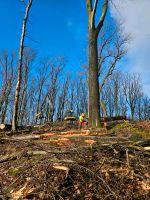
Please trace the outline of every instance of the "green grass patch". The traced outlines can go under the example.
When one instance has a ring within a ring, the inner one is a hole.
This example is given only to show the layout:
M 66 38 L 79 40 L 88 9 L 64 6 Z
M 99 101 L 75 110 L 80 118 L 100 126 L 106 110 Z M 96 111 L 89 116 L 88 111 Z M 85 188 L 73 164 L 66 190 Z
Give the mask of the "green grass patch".
M 81 136 L 74 136 L 67 138 L 72 141 L 83 141 L 87 139 L 87 137 Z
M 12 168 L 8 170 L 8 174 L 12 176 L 17 176 L 22 172 L 18 169 L 16 168 Z
M 49 140 L 37 140 L 33 141 L 36 143 L 49 143 Z
M 127 126 L 126 125 L 125 123 L 119 123 L 121 124 L 117 124 L 115 127 L 115 128 L 119 129 L 123 129 Z

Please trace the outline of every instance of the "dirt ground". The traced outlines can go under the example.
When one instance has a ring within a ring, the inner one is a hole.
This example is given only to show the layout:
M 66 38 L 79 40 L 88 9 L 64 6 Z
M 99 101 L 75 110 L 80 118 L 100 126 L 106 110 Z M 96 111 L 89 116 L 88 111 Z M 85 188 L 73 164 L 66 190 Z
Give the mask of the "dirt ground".
M 149 128 L 150 122 L 144 122 L 136 123 L 124 122 L 108 129 L 103 128 L 95 130 L 79 130 L 74 126 L 68 126 L 47 124 L 47 125 L 32 128 L 27 131 L 23 130 L 13 135 L 7 131 L 0 132 L 0 199 L 10 199 L 14 200 L 21 199 L 27 199 L 78 200 L 90 200 L 103 199 L 107 200 L 112 199 L 124 200 L 129 199 L 150 199 L 150 130 Z

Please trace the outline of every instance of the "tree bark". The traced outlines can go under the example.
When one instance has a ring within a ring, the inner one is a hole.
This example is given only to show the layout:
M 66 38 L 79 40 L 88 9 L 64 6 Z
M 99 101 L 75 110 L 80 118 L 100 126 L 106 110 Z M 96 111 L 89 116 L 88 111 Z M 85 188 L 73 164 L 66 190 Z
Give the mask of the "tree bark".
M 92 127 L 98 127 L 100 124 L 100 110 L 99 99 L 100 101 L 99 92 L 99 79 L 98 60 L 98 46 L 97 41 L 99 33 L 100 32 L 102 27 L 103 27 L 103 22 L 104 22 L 107 11 L 108 5 L 108 0 L 103 0 L 104 3 L 103 4 L 102 11 L 100 16 L 99 21 L 97 26 L 95 26 L 95 15 L 97 10 L 98 0 L 94 0 L 94 4 L 92 7 L 92 0 L 86 0 L 87 11 L 88 15 L 88 23 L 89 43 L 89 65 L 88 88 L 89 88 L 88 92 L 89 98 L 88 96 L 89 103 L 88 101 L 88 106 L 89 112 L 88 110 L 89 120 L 89 126 Z
M 97 40 L 97 35 L 95 31 L 91 30 L 89 30 L 89 78 L 88 76 L 89 80 L 88 82 L 89 86 L 89 125 L 92 127 L 96 127 L 99 125 L 100 119 L 100 115 L 99 98 L 99 88 L 98 71 L 98 57 Z
M 29 12 L 32 4 L 32 0 L 29 0 L 27 5 L 25 14 L 22 27 L 22 31 L 20 43 L 19 57 L 18 70 L 18 78 L 16 86 L 15 96 L 14 107 L 12 122 L 12 130 L 15 131 L 16 131 L 18 123 L 18 116 L 19 100 L 20 91 L 22 76 L 21 78 L 22 74 L 22 66 L 23 52 L 24 42 L 26 30 L 26 25 L 28 18 Z

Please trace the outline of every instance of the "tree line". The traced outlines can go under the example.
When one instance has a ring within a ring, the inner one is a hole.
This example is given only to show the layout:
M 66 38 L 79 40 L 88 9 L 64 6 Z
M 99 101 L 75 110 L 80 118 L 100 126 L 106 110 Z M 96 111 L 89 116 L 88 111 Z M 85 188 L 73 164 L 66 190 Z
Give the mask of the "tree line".
M 52 122 L 56 120 L 63 120 L 65 111 L 68 110 L 73 109 L 78 117 L 83 110 L 87 114 L 87 85 L 86 80 L 79 75 L 78 78 L 74 78 L 71 74 L 66 72 L 65 67 L 66 62 L 64 57 L 60 56 L 53 58 L 44 58 L 38 61 L 35 51 L 30 48 L 26 47 L 23 54 L 23 66 L 21 74 L 22 78 L 21 82 L 20 93 L 19 101 L 18 116 L 17 120 L 19 125 L 33 124 L 37 123 L 37 119 L 36 115 L 42 112 L 44 116 L 44 121 L 48 121 Z M 0 72 L 1 76 L 0 77 L 0 123 L 12 123 L 14 99 L 15 88 L 17 80 L 17 69 L 16 65 L 17 61 L 17 57 L 14 52 L 12 55 L 7 52 L 3 52 L 0 56 L 0 66 L 1 64 Z
M 65 68 L 66 60 L 64 56 L 58 56 L 54 58 L 44 58 L 39 60 L 35 51 L 28 47 L 25 47 L 23 54 L 23 69 L 21 73 L 22 77 L 19 102 L 18 115 L 17 121 L 20 126 L 29 124 L 32 125 L 37 123 L 37 117 L 38 113 L 43 113 L 43 122 L 52 122 L 58 120 L 63 120 L 66 110 L 73 110 L 78 117 L 83 112 L 88 113 L 88 83 L 86 74 L 82 73 L 82 67 L 79 71 L 76 76 L 72 76 Z M 106 115 L 111 117 L 114 116 L 127 116 L 133 119 L 143 120 L 150 119 L 150 98 L 146 97 L 142 89 L 142 84 L 138 74 L 130 74 L 115 70 L 111 76 L 106 81 L 100 92 L 100 102 L 103 102 L 105 109 L 102 109 L 102 105 L 100 103 L 100 116 L 103 117 Z M 15 53 L 1 52 L 0 57 L 0 123 L 12 123 L 15 87 L 17 80 L 17 57 Z

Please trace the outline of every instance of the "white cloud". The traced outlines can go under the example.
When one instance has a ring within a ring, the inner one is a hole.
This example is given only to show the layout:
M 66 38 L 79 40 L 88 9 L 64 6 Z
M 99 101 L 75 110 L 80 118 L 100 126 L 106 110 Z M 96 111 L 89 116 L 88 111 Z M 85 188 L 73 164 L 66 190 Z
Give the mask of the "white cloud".
M 131 41 L 129 45 L 128 60 L 128 69 L 132 72 L 136 72 L 141 74 L 141 77 L 143 81 L 144 86 L 144 90 L 147 95 L 150 96 L 150 24 L 150 0 L 114 0 L 115 6 L 115 8 L 112 4 L 111 7 L 110 11 L 111 15 L 118 23 L 122 22 L 123 24 L 124 32 L 131 35 L 132 40 Z

